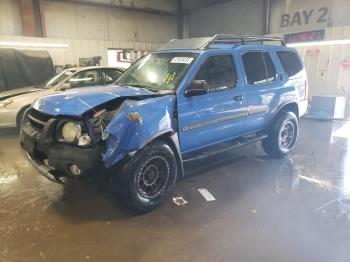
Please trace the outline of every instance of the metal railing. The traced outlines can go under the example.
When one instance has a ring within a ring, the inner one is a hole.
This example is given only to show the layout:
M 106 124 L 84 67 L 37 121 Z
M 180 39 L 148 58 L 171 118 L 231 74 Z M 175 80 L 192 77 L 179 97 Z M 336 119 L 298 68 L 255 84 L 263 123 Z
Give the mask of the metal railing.
M 263 42 L 280 42 L 282 46 L 286 44 L 285 43 L 283 39 L 278 37 L 264 37 L 260 36 L 242 35 L 219 34 L 218 34 L 212 37 L 211 40 L 206 43 L 201 49 L 206 49 L 210 46 L 214 44 L 232 44 L 236 45 L 239 44 L 243 45 L 249 43 L 259 42 L 263 45 Z

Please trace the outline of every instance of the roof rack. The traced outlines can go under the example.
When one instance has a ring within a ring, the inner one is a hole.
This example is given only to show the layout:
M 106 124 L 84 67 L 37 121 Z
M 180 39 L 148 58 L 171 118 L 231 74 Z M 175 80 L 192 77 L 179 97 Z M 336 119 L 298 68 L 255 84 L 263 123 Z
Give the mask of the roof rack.
M 221 34 L 215 34 L 211 39 L 211 40 L 206 43 L 201 49 L 205 49 L 209 48 L 210 45 L 215 44 L 239 44 L 243 45 L 249 43 L 256 42 L 260 42 L 262 43 L 267 41 L 280 42 L 284 47 L 285 43 L 282 38 L 276 37 L 265 37 L 259 36 L 245 35 L 241 35 Z
M 183 39 L 174 39 L 165 44 L 161 46 L 158 50 L 173 50 L 190 49 L 194 49 L 201 50 L 210 48 L 211 45 L 216 44 L 225 44 L 242 45 L 250 43 L 259 42 L 262 44 L 267 41 L 274 42 L 280 42 L 282 46 L 286 44 L 282 38 L 274 37 L 267 37 L 247 35 L 238 35 L 222 34 L 218 34 L 211 37 L 206 37 Z

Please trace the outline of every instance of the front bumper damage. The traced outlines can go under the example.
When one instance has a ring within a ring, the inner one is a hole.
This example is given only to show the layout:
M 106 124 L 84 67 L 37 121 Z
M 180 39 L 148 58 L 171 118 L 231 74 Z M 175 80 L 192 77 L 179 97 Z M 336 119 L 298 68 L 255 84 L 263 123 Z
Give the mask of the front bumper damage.
M 72 165 L 78 166 L 81 174 L 90 174 L 98 168 L 108 170 L 123 160 L 128 159 L 132 154 L 157 137 L 166 134 L 171 134 L 174 132 L 173 125 L 173 112 L 175 97 L 172 95 L 158 96 L 151 99 L 135 100 L 128 99 L 118 104 L 118 113 L 112 111 L 116 108 L 110 106 L 106 113 L 113 112 L 113 115 L 106 125 L 104 122 L 105 129 L 103 131 L 101 121 L 103 116 L 85 115 L 85 127 L 93 141 L 91 146 L 86 147 L 62 143 L 58 142 L 55 138 L 57 126 L 63 119 L 42 112 L 31 107 L 25 114 L 21 130 L 21 144 L 23 148 L 29 156 L 34 166 L 47 176 L 53 177 L 56 181 L 61 176 L 74 176 L 72 169 Z M 89 121 L 100 116 L 100 121 Z M 107 132 L 107 137 L 103 139 L 103 132 Z
M 27 157 L 38 170 L 45 176 L 51 180 L 57 182 L 62 182 L 60 178 L 63 177 L 74 177 L 83 176 L 102 166 L 102 147 L 98 147 L 98 146 L 86 148 L 61 143 L 45 138 L 52 137 L 52 134 L 49 134 L 52 129 L 48 125 L 53 124 L 48 121 L 42 131 L 39 133 L 27 123 L 23 123 L 20 138 L 21 145 Z M 71 168 L 73 164 L 80 169 L 79 175 L 72 173 Z

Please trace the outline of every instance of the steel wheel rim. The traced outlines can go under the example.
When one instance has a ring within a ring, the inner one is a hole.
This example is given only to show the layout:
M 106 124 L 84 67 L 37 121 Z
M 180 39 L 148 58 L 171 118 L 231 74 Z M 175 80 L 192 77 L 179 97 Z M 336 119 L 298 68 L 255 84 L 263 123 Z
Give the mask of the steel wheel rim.
M 170 166 L 167 160 L 162 156 L 153 156 L 145 161 L 145 162 L 140 169 L 138 173 L 136 178 L 135 185 L 137 190 L 137 194 L 142 198 L 147 200 L 151 200 L 156 198 L 162 195 L 165 190 L 167 186 L 170 175 Z
M 290 121 L 285 121 L 282 126 L 279 133 L 279 145 L 281 149 L 285 150 L 290 149 L 293 143 L 295 134 L 295 129 L 294 124 Z

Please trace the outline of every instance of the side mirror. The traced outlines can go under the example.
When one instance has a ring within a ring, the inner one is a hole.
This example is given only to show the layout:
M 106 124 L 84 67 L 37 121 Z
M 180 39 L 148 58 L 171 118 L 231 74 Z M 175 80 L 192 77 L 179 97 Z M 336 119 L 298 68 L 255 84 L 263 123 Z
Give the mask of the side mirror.
M 192 80 L 189 85 L 185 91 L 185 96 L 187 97 L 194 96 L 203 95 L 209 92 L 209 86 L 205 80 Z
M 71 88 L 71 84 L 68 82 L 69 83 L 64 83 L 60 86 L 59 90 L 62 91 L 64 91 Z

